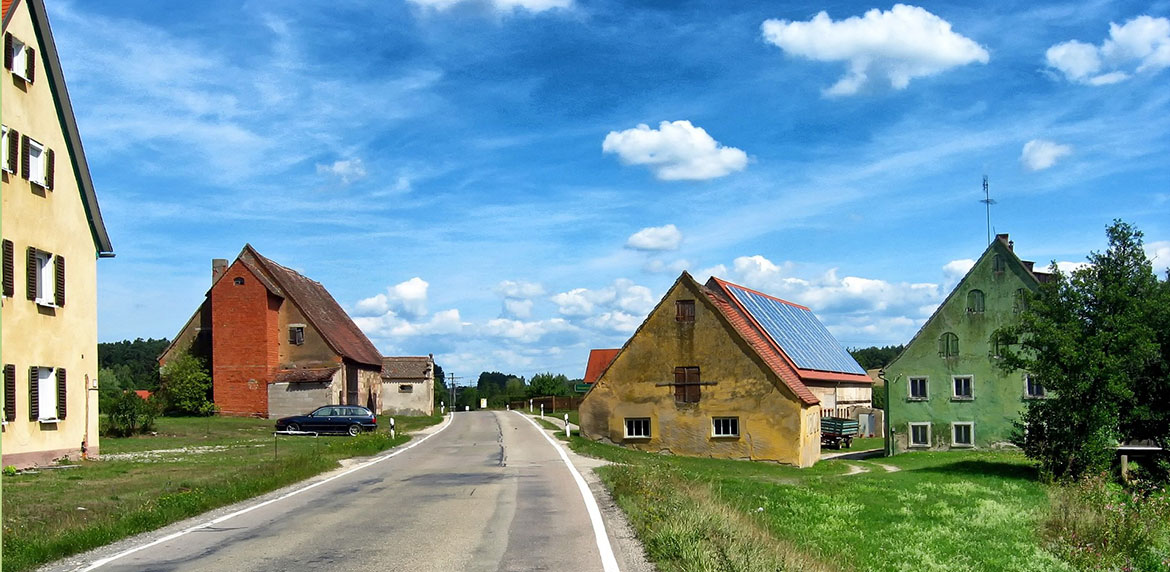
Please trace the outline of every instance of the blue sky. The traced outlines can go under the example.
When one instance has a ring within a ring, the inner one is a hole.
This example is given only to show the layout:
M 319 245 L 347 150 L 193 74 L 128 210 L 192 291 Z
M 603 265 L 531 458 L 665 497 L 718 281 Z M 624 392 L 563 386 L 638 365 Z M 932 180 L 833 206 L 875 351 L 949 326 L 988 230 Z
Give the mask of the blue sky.
M 1138 225 L 1159 269 L 1170 262 L 1170 2 L 920 4 L 539 0 L 391 0 L 383 2 L 49 2 L 50 16 L 103 212 L 118 258 L 99 262 L 99 339 L 174 336 L 209 287 L 211 258 L 234 258 L 245 243 L 324 284 L 386 355 L 433 353 L 447 371 L 472 378 L 484 370 L 582 376 L 589 347 L 620 347 L 684 268 L 703 281 L 711 274 L 810 306 L 845 346 L 906 343 L 987 244 L 981 178 L 990 177 L 993 231 L 1010 233 L 1022 258 L 1073 262 L 1104 246 L 1104 228 L 1115 217 Z

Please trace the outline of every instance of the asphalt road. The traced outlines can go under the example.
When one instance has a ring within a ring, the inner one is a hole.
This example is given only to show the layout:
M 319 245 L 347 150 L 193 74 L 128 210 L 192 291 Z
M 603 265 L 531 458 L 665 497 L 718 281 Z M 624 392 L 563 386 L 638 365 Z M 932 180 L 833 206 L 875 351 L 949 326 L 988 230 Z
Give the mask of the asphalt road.
M 150 542 L 148 537 L 70 562 L 68 569 L 88 569 L 102 557 L 118 556 L 96 569 L 102 571 L 350 571 L 389 570 L 396 571 L 603 571 L 601 551 L 581 491 L 556 449 L 531 422 L 515 412 L 462 412 L 454 415 L 449 425 L 411 449 L 293 495 L 206 526 L 123 556 L 124 550 Z

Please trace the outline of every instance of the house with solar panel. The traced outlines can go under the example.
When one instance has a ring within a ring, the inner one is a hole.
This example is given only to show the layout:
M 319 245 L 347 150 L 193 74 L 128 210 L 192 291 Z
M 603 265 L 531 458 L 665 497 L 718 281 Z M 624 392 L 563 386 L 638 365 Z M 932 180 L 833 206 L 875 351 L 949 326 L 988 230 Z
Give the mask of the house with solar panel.
M 774 461 L 804 467 L 812 466 L 820 457 L 820 420 L 823 415 L 844 414 L 851 408 L 870 407 L 872 380 L 808 308 L 712 277 L 704 286 L 685 271 L 603 371 L 579 407 L 580 427 L 585 437 L 642 450 L 696 456 Z

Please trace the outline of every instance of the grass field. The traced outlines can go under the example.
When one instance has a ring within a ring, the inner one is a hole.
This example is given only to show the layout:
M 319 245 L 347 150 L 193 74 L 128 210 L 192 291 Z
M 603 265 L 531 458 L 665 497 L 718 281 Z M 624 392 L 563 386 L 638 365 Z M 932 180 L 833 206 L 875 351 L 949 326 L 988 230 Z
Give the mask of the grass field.
M 157 435 L 122 439 L 102 438 L 102 455 L 132 454 L 134 458 L 82 462 L 80 467 L 36 472 L 3 477 L 3 571 L 20 571 L 232 503 L 268 492 L 337 467 L 339 459 L 372 455 L 410 440 L 409 432 L 441 421 L 441 416 L 426 417 L 396 417 L 398 436 L 393 440 L 387 435 L 385 418 L 379 418 L 380 431 L 355 437 L 272 437 L 272 420 L 224 418 L 159 418 Z M 188 449 L 155 454 L 150 451 Z

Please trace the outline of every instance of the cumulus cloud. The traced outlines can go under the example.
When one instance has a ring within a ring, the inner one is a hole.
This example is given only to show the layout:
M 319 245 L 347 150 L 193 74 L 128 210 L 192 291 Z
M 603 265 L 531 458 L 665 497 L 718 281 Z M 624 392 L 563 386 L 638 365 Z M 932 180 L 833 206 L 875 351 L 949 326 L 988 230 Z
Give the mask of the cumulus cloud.
M 1019 160 L 1026 168 L 1032 171 L 1038 171 L 1050 168 L 1062 157 L 1071 154 L 1072 150 L 1071 146 L 1040 139 L 1033 139 L 1024 144 Z
M 658 251 L 677 250 L 682 240 L 682 234 L 673 223 L 664 226 L 643 228 L 629 237 L 625 247 L 637 250 Z
M 536 342 L 551 334 L 574 331 L 575 329 L 569 322 L 562 318 L 553 318 L 548 320 L 526 321 L 501 318 L 489 320 L 481 329 L 484 335 L 528 343 Z
M 360 158 L 345 160 L 339 160 L 330 165 L 317 164 L 316 169 L 318 174 L 324 174 L 331 175 L 337 178 L 341 183 L 346 184 L 362 179 L 367 175 L 364 165 Z
M 976 261 L 972 259 L 960 259 L 951 261 L 943 266 L 943 275 L 944 279 L 943 286 L 944 291 L 949 292 L 970 270 L 974 266 Z
M 503 316 L 526 319 L 531 317 L 534 304 L 533 298 L 544 295 L 545 291 L 541 284 L 522 281 L 505 281 L 499 283 L 495 290 L 503 299 Z
M 556 294 L 550 298 L 558 307 L 559 312 L 563 315 L 575 317 L 588 317 L 609 310 L 617 310 L 644 317 L 657 302 L 650 289 L 623 278 L 615 280 L 614 285 L 594 290 L 579 288 Z
M 861 16 L 834 21 L 824 10 L 808 21 L 767 20 L 760 26 L 764 39 L 791 55 L 816 61 L 848 63 L 847 71 L 835 84 L 823 91 L 827 96 L 844 96 L 856 94 L 875 76 L 884 76 L 895 89 L 905 89 L 912 79 L 935 75 L 955 67 L 989 61 L 989 53 L 976 42 L 953 31 L 950 23 L 920 7 L 897 4 L 887 11 L 872 9 Z
M 1170 19 L 1143 15 L 1132 19 L 1121 25 L 1110 23 L 1109 36 L 1098 46 L 1074 40 L 1054 45 L 1046 51 L 1046 64 L 1059 72 L 1069 81 L 1089 85 L 1104 85 L 1116 83 L 1130 78 L 1134 73 L 1157 72 L 1170 66 Z
M 374 316 L 391 312 L 412 317 L 424 316 L 427 312 L 426 304 L 429 285 L 426 281 L 418 277 L 414 277 L 409 280 L 387 288 L 387 292 L 360 300 L 356 305 L 355 310 L 358 315 L 365 316 Z
M 684 259 L 669 261 L 655 258 L 646 261 L 642 268 L 646 272 L 654 274 L 667 273 L 678 274 L 691 267 L 691 261 Z
M 370 337 L 381 338 L 404 338 L 425 335 L 448 334 L 456 334 L 461 332 L 466 325 L 462 320 L 459 312 L 456 308 L 437 312 L 425 320 L 411 319 L 407 317 L 401 316 L 392 310 L 387 310 L 384 314 L 373 316 L 355 316 L 354 321 L 359 328 Z
M 555 9 L 563 9 L 572 8 L 573 0 L 409 0 L 412 4 L 441 11 L 462 3 L 480 3 L 490 5 L 496 12 L 509 12 L 521 10 L 534 13 Z
M 636 128 L 607 133 L 602 145 L 604 153 L 615 153 L 625 165 L 647 165 L 659 180 L 705 180 L 721 177 L 745 168 L 748 161 L 747 153 L 737 148 L 724 146 L 712 138 L 703 128 L 692 125 L 690 121 L 682 120 L 673 122 L 663 121 L 656 130 L 645 124 L 639 124 Z

